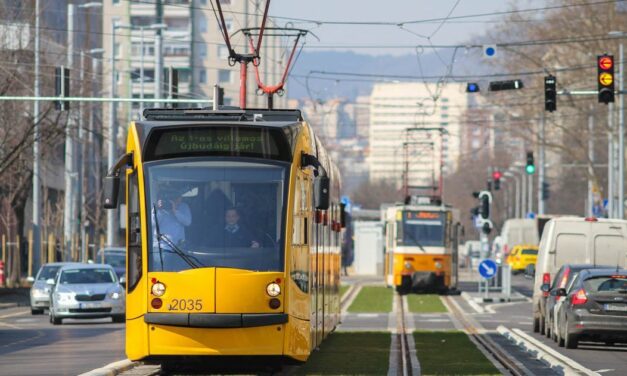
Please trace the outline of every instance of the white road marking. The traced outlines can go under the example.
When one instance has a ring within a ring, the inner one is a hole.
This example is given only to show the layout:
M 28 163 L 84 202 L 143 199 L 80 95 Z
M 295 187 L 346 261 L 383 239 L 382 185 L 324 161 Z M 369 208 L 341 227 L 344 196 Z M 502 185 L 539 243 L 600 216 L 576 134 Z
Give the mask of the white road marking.
M 375 313 L 360 313 L 355 315 L 359 318 L 375 318 L 379 317 L 379 314 Z M 386 316 L 388 315 L 386 314 L 385 314 Z
M 1 316 L 0 315 L 0 319 L 2 319 L 16 316 L 23 315 L 29 312 L 29 310 L 23 310 L 25 311 L 21 311 L 10 314 L 5 315 Z
M 611 372 L 615 371 L 615 369 L 603 369 L 595 371 L 596 373 L 600 373 Z
M 15 329 L 21 330 L 23 328 L 14 325 L 2 322 L 0 322 L 0 326 L 5 326 L 10 328 Z
M 15 322 L 20 323 L 32 323 L 37 322 L 40 320 L 33 318 L 25 318 L 21 319 L 16 319 Z

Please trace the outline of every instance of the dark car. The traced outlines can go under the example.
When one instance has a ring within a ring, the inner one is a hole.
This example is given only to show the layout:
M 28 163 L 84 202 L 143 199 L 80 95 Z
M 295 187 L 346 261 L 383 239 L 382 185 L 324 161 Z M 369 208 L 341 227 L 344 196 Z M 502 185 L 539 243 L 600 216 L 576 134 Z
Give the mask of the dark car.
M 564 298 L 563 296 L 558 296 L 557 293 L 558 289 L 568 289 L 571 283 L 581 270 L 587 269 L 604 268 L 610 268 L 607 266 L 595 266 L 588 264 L 573 265 L 567 264 L 561 267 L 556 274 L 552 283 L 549 288 L 549 293 L 546 298 L 544 311 L 546 316 L 542 319 L 545 321 L 545 336 L 557 340 L 556 331 L 556 327 L 555 312 L 563 302 Z M 545 284 L 541 288 L 546 289 Z
M 627 269 L 584 269 L 578 273 L 569 289 L 561 288 L 557 290 L 557 296 L 562 296 L 566 298 L 556 314 L 557 322 L 557 333 L 558 345 L 570 348 L 577 348 L 580 340 L 604 342 L 608 345 L 612 345 L 616 342 L 627 342 Z
M 122 278 L 125 274 L 126 268 L 126 249 L 122 247 L 107 247 L 98 251 L 95 262 L 105 264 L 111 265 L 113 267 L 118 278 Z

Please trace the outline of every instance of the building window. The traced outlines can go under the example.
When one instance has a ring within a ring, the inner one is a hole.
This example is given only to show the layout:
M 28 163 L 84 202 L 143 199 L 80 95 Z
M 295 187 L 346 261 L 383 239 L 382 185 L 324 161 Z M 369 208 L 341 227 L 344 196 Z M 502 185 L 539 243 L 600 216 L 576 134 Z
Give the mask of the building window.
M 227 5 L 231 5 L 233 4 L 233 0 L 219 0 L 220 2 L 220 4 Z
M 166 25 L 167 23 L 168 31 L 188 31 L 189 29 L 189 18 L 183 17 L 166 17 L 165 20 Z
M 203 58 L 206 58 L 207 54 L 207 48 L 205 44 L 199 44 L 199 56 Z
M 114 48 L 114 56 L 117 58 L 121 57 L 121 44 L 116 42 Z
M 229 18 L 225 18 L 225 22 L 226 26 L 228 32 L 231 32 L 233 29 L 233 19 Z
M 148 26 L 156 23 L 156 17 L 152 16 L 132 16 L 131 19 L 131 25 L 134 26 Z
M 226 45 L 219 45 L 217 50 L 217 54 L 220 59 L 225 59 L 229 57 L 229 53 L 228 49 Z
M 112 2 L 114 5 L 118 5 L 119 4 L 119 0 L 112 0 Z
M 200 16 L 198 20 L 199 30 L 202 33 L 207 32 L 207 19 L 202 16 Z
M 169 44 L 164 46 L 164 56 L 189 56 L 191 52 L 190 47 L 187 43 L 183 44 Z
M 180 83 L 189 83 L 190 79 L 190 70 L 186 68 L 179 68 L 181 69 L 177 69 L 178 73 L 179 84 Z
M 199 83 L 206 83 L 207 79 L 206 74 L 206 70 L 204 69 L 200 69 L 199 72 Z
M 143 55 L 146 56 L 154 56 L 154 45 L 152 44 L 144 43 L 143 48 L 144 50 Z M 132 47 L 132 55 L 135 56 L 140 56 L 141 54 L 141 43 L 137 42 L 133 42 Z
M 231 81 L 231 71 L 229 70 L 220 69 L 218 72 L 218 82 L 223 83 L 230 83 Z
M 232 105 L 232 98 L 224 97 L 223 100 L 223 105 L 228 106 Z

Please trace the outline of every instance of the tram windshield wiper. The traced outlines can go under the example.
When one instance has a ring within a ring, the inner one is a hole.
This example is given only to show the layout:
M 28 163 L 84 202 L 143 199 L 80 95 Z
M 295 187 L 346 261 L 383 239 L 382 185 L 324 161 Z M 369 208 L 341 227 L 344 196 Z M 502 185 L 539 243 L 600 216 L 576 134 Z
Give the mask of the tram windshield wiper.
M 408 234 L 413 241 L 415 245 L 419 247 L 422 252 L 427 253 L 427 252 L 424 247 L 420 244 L 412 232 L 408 232 Z
M 163 256 L 163 251 L 161 245 L 161 241 L 168 245 L 173 253 L 177 255 L 191 267 L 196 268 L 202 267 L 204 266 L 196 257 L 188 255 L 169 239 L 166 235 L 161 233 L 159 229 L 158 217 L 157 216 L 156 206 L 153 203 L 153 209 L 155 220 L 155 227 L 157 238 L 157 243 L 159 251 L 161 262 L 162 272 L 164 267 Z

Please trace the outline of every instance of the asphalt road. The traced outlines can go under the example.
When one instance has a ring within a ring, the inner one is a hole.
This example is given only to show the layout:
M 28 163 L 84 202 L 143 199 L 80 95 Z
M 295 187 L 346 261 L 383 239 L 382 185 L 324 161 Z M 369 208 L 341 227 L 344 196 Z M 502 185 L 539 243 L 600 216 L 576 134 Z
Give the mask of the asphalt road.
M 485 329 L 493 330 L 501 324 L 510 329 L 519 328 L 531 336 L 591 370 L 599 372 L 604 375 L 625 375 L 627 368 L 627 345 L 607 346 L 600 343 L 581 343 L 578 349 L 571 350 L 558 347 L 555 342 L 538 333 L 533 333 L 532 328 L 531 303 L 527 301 L 489 305 L 497 313 L 491 314 L 474 314 L 475 319 L 481 323 Z M 531 297 L 533 281 L 522 276 L 513 276 L 512 286 L 523 295 Z
M 29 375 L 76 375 L 105 365 L 114 361 L 125 359 L 124 348 L 124 324 L 113 324 L 110 319 L 86 320 L 64 320 L 64 324 L 60 326 L 54 326 L 48 322 L 48 315 L 31 316 L 29 308 L 19 307 L 0 310 L 0 375 L 14 376 Z

